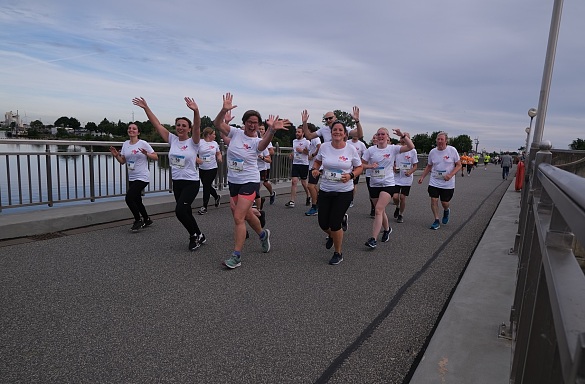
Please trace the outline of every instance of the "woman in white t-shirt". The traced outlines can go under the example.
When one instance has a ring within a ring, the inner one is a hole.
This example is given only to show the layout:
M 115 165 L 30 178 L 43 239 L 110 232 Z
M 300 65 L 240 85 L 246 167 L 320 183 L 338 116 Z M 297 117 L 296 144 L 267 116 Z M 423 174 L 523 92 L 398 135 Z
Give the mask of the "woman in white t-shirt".
M 383 227 L 382 243 L 389 241 L 389 236 L 392 231 L 386 212 L 386 207 L 392 199 L 392 197 L 397 191 L 395 186 L 394 167 L 396 157 L 401 153 L 412 150 L 414 146 L 408 135 L 399 129 L 393 129 L 394 134 L 400 136 L 404 141 L 406 145 L 389 145 L 389 132 L 387 128 L 382 127 L 377 130 L 377 145 L 369 147 L 363 156 L 363 167 L 370 170 L 370 196 L 375 206 L 375 213 L 374 222 L 372 228 L 372 236 L 366 241 L 365 245 L 371 248 L 376 248 L 377 244 L 377 236 Z
M 347 224 L 347 217 L 346 212 L 353 198 L 353 179 L 362 173 L 362 165 L 357 150 L 346 142 L 348 134 L 345 124 L 340 121 L 332 123 L 331 130 L 332 140 L 321 145 L 311 170 L 315 177 L 322 167 L 322 173 L 318 199 L 318 220 L 320 228 L 328 234 L 326 245 L 327 250 L 334 246 L 334 253 L 329 262 L 330 265 L 336 265 L 343 261 L 342 251 L 343 233 L 348 224 L 343 225 L 344 219 Z M 302 117 L 303 125 L 308 119 L 308 113 L 303 110 Z
M 151 110 L 144 99 L 140 97 L 132 100 L 133 104 L 144 109 L 148 118 L 164 141 L 170 143 L 169 158 L 172 175 L 173 191 L 176 203 L 175 210 L 176 216 L 189 234 L 189 250 L 194 251 L 207 241 L 193 215 L 191 205 L 199 192 L 200 184 L 199 172 L 196 166 L 196 160 L 199 149 L 201 120 L 198 106 L 192 98 L 186 97 L 184 99 L 188 108 L 194 112 L 194 119 L 193 123 L 186 117 L 179 117 L 175 119 L 175 125 L 176 135 L 167 130 Z
M 203 140 L 200 141 L 197 163 L 199 167 L 199 173 L 201 182 L 203 189 L 203 204 L 198 213 L 201 215 L 206 214 L 210 196 L 213 196 L 215 201 L 213 206 L 218 207 L 220 204 L 220 196 L 212 185 L 217 174 L 218 164 L 222 162 L 222 155 L 219 148 L 219 144 L 215 141 L 216 135 L 215 129 L 208 127 L 203 130 L 202 136 Z
M 233 105 L 233 95 L 227 93 L 223 98 L 223 105 L 214 122 L 216 128 L 229 139 L 229 143 L 226 156 L 226 163 L 228 170 L 227 176 L 230 195 L 230 206 L 232 210 L 234 221 L 234 250 L 232 255 L 222 263 L 226 268 L 233 269 L 241 265 L 241 254 L 246 236 L 246 222 L 257 233 L 261 243 L 262 251 L 266 253 L 270 251 L 270 231 L 262 227 L 259 218 L 252 209 L 253 202 L 259 194 L 260 180 L 260 174 L 258 168 L 258 155 L 265 150 L 272 139 L 276 130 L 285 129 L 283 120 L 278 120 L 278 116 L 270 115 L 266 122 L 268 129 L 262 139 L 258 138 L 257 129 L 262 120 L 260 113 L 254 110 L 247 110 L 242 117 L 243 129 L 229 126 L 225 120 L 231 110 L 237 107 Z
M 149 143 L 138 138 L 140 133 L 138 126 L 134 123 L 129 123 L 127 130 L 129 139 L 124 142 L 120 151 L 112 146 L 108 149 L 120 164 L 126 164 L 128 176 L 129 184 L 125 197 L 125 201 L 134 217 L 134 222 L 130 230 L 135 232 L 142 228 L 150 226 L 153 222 L 149 217 L 145 207 L 142 201 L 142 192 L 149 183 L 149 175 L 148 160 L 158 160 L 158 156 Z

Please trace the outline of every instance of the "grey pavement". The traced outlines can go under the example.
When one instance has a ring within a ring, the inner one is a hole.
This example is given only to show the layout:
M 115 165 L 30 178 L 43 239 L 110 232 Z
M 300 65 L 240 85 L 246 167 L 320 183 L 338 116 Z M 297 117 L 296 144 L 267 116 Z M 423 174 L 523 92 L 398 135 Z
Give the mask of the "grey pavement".
M 344 241 L 344 261 L 336 267 L 326 264 L 332 253 L 324 248 L 325 238 L 314 217 L 304 216 L 304 192 L 297 195 L 297 208 L 286 208 L 289 186 L 278 185 L 276 204 L 266 207 L 268 228 L 272 231 L 272 251 L 264 255 L 254 233 L 246 242 L 240 268 L 228 272 L 220 264 L 231 252 L 233 224 L 227 203 L 196 219 L 209 241 L 198 250 L 189 253 L 187 235 L 173 215 L 171 197 L 145 198 L 155 225 L 131 234 L 129 213 L 123 202 L 87 204 L 81 207 L 44 209 L 33 214 L 0 214 L 0 229 L 6 223 L 26 228 L 26 216 L 31 235 L 0 242 L 0 382 L 58 382 L 305 383 L 505 383 L 510 361 L 510 342 L 497 337 L 498 325 L 509 318 L 517 260 L 506 252 L 513 244 L 519 199 L 508 181 L 501 181 L 500 168 L 475 169 L 471 177 L 458 177 L 450 222 L 434 232 L 427 227 L 433 222 L 425 184 L 412 186 L 404 224 L 392 223 L 391 240 L 370 251 L 364 244 L 372 230 L 366 186 L 360 183 Z M 386 208 L 391 219 L 394 206 Z M 40 234 L 37 225 L 47 225 Z M 77 219 L 86 228 L 78 229 Z

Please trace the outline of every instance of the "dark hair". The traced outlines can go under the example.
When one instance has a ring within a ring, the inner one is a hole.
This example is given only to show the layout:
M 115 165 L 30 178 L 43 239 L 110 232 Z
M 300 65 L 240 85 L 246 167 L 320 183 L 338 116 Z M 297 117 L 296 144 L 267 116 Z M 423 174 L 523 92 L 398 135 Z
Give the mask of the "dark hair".
M 346 124 L 341 121 L 337 120 L 331 125 L 331 131 L 335 125 L 342 125 L 344 132 L 344 136 L 347 137 L 349 136 L 349 132 L 347 130 Z
M 242 121 L 245 125 L 245 123 L 250 117 L 255 116 L 258 118 L 258 122 L 260 123 L 263 121 L 259 112 L 255 110 L 247 110 L 242 117 Z
M 192 123 L 190 119 L 186 117 L 177 117 L 175 120 L 175 125 L 177 124 L 178 120 L 184 120 L 188 122 L 188 127 L 190 128 L 192 127 Z

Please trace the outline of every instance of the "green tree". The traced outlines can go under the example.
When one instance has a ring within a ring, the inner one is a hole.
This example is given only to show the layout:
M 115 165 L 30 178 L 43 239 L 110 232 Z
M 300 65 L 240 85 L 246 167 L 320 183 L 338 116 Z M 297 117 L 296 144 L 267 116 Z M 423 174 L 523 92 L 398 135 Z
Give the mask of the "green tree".
M 88 129 L 86 130 L 91 131 L 96 132 L 98 129 L 97 125 L 93 122 L 88 122 L 87 124 L 86 122 L 85 129 Z
M 333 111 L 337 119 L 338 120 L 344 123 L 347 127 L 352 128 L 354 128 L 356 124 L 350 113 L 343 111 L 339 110 L 335 110 Z
M 585 140 L 581 139 L 582 138 L 578 138 L 574 140 L 573 141 L 569 146 L 570 149 L 575 150 L 585 150 Z
M 59 118 L 54 122 L 54 126 L 59 127 L 68 127 L 69 125 L 69 118 L 65 116 L 63 116 Z
M 39 120 L 35 120 L 30 123 L 30 128 L 38 130 L 40 130 L 44 128 L 44 124 Z
M 450 140 L 450 145 L 451 145 L 456 148 L 459 153 L 468 152 L 470 152 L 472 148 L 472 141 L 469 135 L 460 135 L 455 137 Z
M 428 154 L 433 147 L 433 143 L 434 143 L 431 139 L 428 133 L 424 133 L 422 134 L 417 134 L 413 136 L 411 138 L 416 149 L 418 153 L 423 153 Z
M 205 115 L 201 117 L 201 131 L 207 127 L 214 127 L 213 122 L 213 121 L 210 117 Z

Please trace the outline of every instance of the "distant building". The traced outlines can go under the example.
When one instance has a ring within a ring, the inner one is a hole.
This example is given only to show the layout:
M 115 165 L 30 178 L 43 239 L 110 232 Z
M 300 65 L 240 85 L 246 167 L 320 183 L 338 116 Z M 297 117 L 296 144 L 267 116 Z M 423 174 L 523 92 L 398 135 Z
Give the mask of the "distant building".
M 16 115 L 11 111 L 5 113 L 5 119 L 4 117 L 3 127 L 4 127 L 8 128 L 12 126 L 12 123 L 15 123 L 15 128 L 19 129 L 23 129 L 23 124 L 17 111 Z

